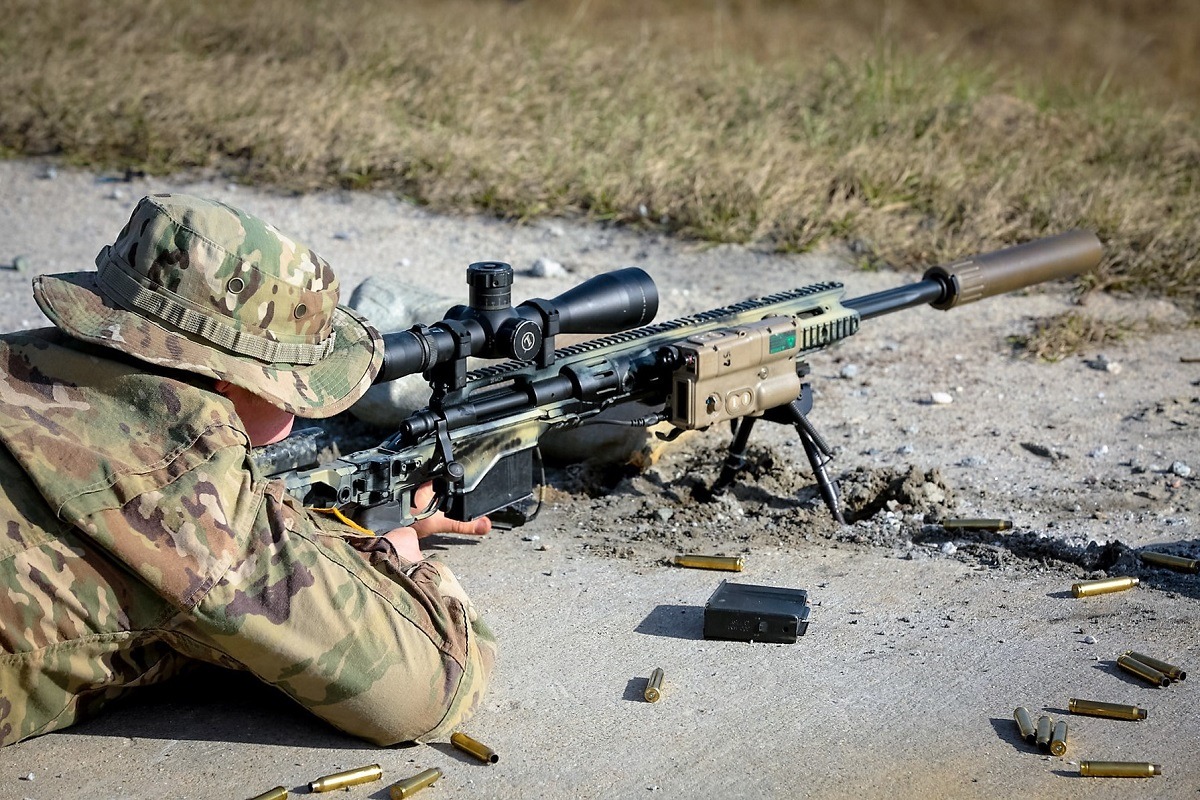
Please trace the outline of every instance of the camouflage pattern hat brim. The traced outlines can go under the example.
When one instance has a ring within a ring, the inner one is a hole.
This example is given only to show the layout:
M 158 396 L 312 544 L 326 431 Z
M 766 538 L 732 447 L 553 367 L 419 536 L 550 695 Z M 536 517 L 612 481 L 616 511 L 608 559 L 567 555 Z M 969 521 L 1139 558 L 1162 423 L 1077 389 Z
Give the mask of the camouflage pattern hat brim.
M 382 364 L 384 347 L 379 333 L 359 315 L 344 306 L 335 307 L 332 314 L 333 347 L 320 360 L 310 364 L 270 363 L 243 355 L 226 351 L 164 321 L 153 321 L 145 316 L 122 308 L 101 292 L 95 271 L 35 277 L 34 296 L 44 313 L 60 329 L 75 338 L 121 351 L 146 362 L 223 380 L 239 386 L 300 417 L 324 418 L 348 409 L 369 389 Z

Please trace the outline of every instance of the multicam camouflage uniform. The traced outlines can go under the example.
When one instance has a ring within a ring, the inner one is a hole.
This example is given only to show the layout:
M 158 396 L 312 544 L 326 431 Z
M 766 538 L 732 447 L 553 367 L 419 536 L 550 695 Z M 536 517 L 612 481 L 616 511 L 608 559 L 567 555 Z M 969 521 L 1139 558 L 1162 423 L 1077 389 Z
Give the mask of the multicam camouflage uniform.
M 343 730 L 381 744 L 437 736 L 459 723 L 478 703 L 493 662 L 494 641 L 444 564 L 402 561 L 387 541 L 363 536 L 301 508 L 249 464 L 249 438 L 230 401 L 212 389 L 212 378 L 227 380 L 303 416 L 326 416 L 353 404 L 379 369 L 381 350 L 375 330 L 336 304 L 337 284 L 324 261 L 256 218 L 217 203 L 177 195 L 144 198 L 121 237 L 98 257 L 99 272 L 37 279 L 34 294 L 57 328 L 0 336 L 0 600 L 0 745 L 59 729 L 133 687 L 163 681 L 192 659 L 248 670 Z M 144 361 L 169 367 L 147 372 Z

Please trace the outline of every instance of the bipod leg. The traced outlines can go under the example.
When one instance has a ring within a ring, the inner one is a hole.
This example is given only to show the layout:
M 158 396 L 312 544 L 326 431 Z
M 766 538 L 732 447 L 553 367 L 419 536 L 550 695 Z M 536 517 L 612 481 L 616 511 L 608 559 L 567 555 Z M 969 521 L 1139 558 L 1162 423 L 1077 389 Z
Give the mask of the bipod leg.
M 745 453 L 752 428 L 756 421 L 755 417 L 744 417 L 739 420 L 728 452 L 723 463 L 721 473 L 710 489 L 710 493 L 715 493 L 731 485 L 738 472 L 742 471 L 746 465 Z
M 828 475 L 825 466 L 833 457 L 832 451 L 815 429 L 800 408 L 799 401 L 794 401 L 789 407 L 798 434 L 815 476 L 822 498 L 837 522 L 847 524 L 841 510 L 838 490 L 836 484 Z

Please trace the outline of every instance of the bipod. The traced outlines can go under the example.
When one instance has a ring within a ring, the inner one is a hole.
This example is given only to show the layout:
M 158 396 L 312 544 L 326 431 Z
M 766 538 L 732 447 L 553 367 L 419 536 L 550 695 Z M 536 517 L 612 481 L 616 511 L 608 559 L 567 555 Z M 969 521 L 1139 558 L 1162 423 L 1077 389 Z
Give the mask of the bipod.
M 847 523 L 841 511 L 838 489 L 835 482 L 829 477 L 826 467 L 833 457 L 832 450 L 812 425 L 805 414 L 813 407 L 808 384 L 804 384 L 799 398 L 786 405 L 770 409 L 760 418 L 781 424 L 790 424 L 794 426 L 814 474 L 821 496 L 835 520 L 842 524 Z M 728 487 L 747 464 L 745 455 L 751 431 L 758 417 L 743 417 L 736 421 L 733 439 L 723 463 L 721 472 L 709 491 L 714 493 Z

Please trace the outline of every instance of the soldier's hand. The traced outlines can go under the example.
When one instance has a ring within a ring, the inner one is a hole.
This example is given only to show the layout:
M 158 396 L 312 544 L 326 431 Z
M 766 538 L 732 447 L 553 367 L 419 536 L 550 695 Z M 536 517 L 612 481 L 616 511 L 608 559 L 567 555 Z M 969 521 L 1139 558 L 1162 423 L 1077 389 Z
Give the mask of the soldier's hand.
M 433 535 L 448 533 L 452 534 L 483 535 L 489 532 L 491 528 L 490 520 L 485 516 L 470 522 L 464 522 L 448 519 L 443 512 L 439 511 L 424 519 L 417 521 L 413 525 L 395 529 L 384 535 L 394 546 L 399 556 L 409 561 L 417 561 L 422 558 L 418 539 Z M 415 513 L 427 508 L 434 496 L 432 483 L 425 483 L 414 493 Z

